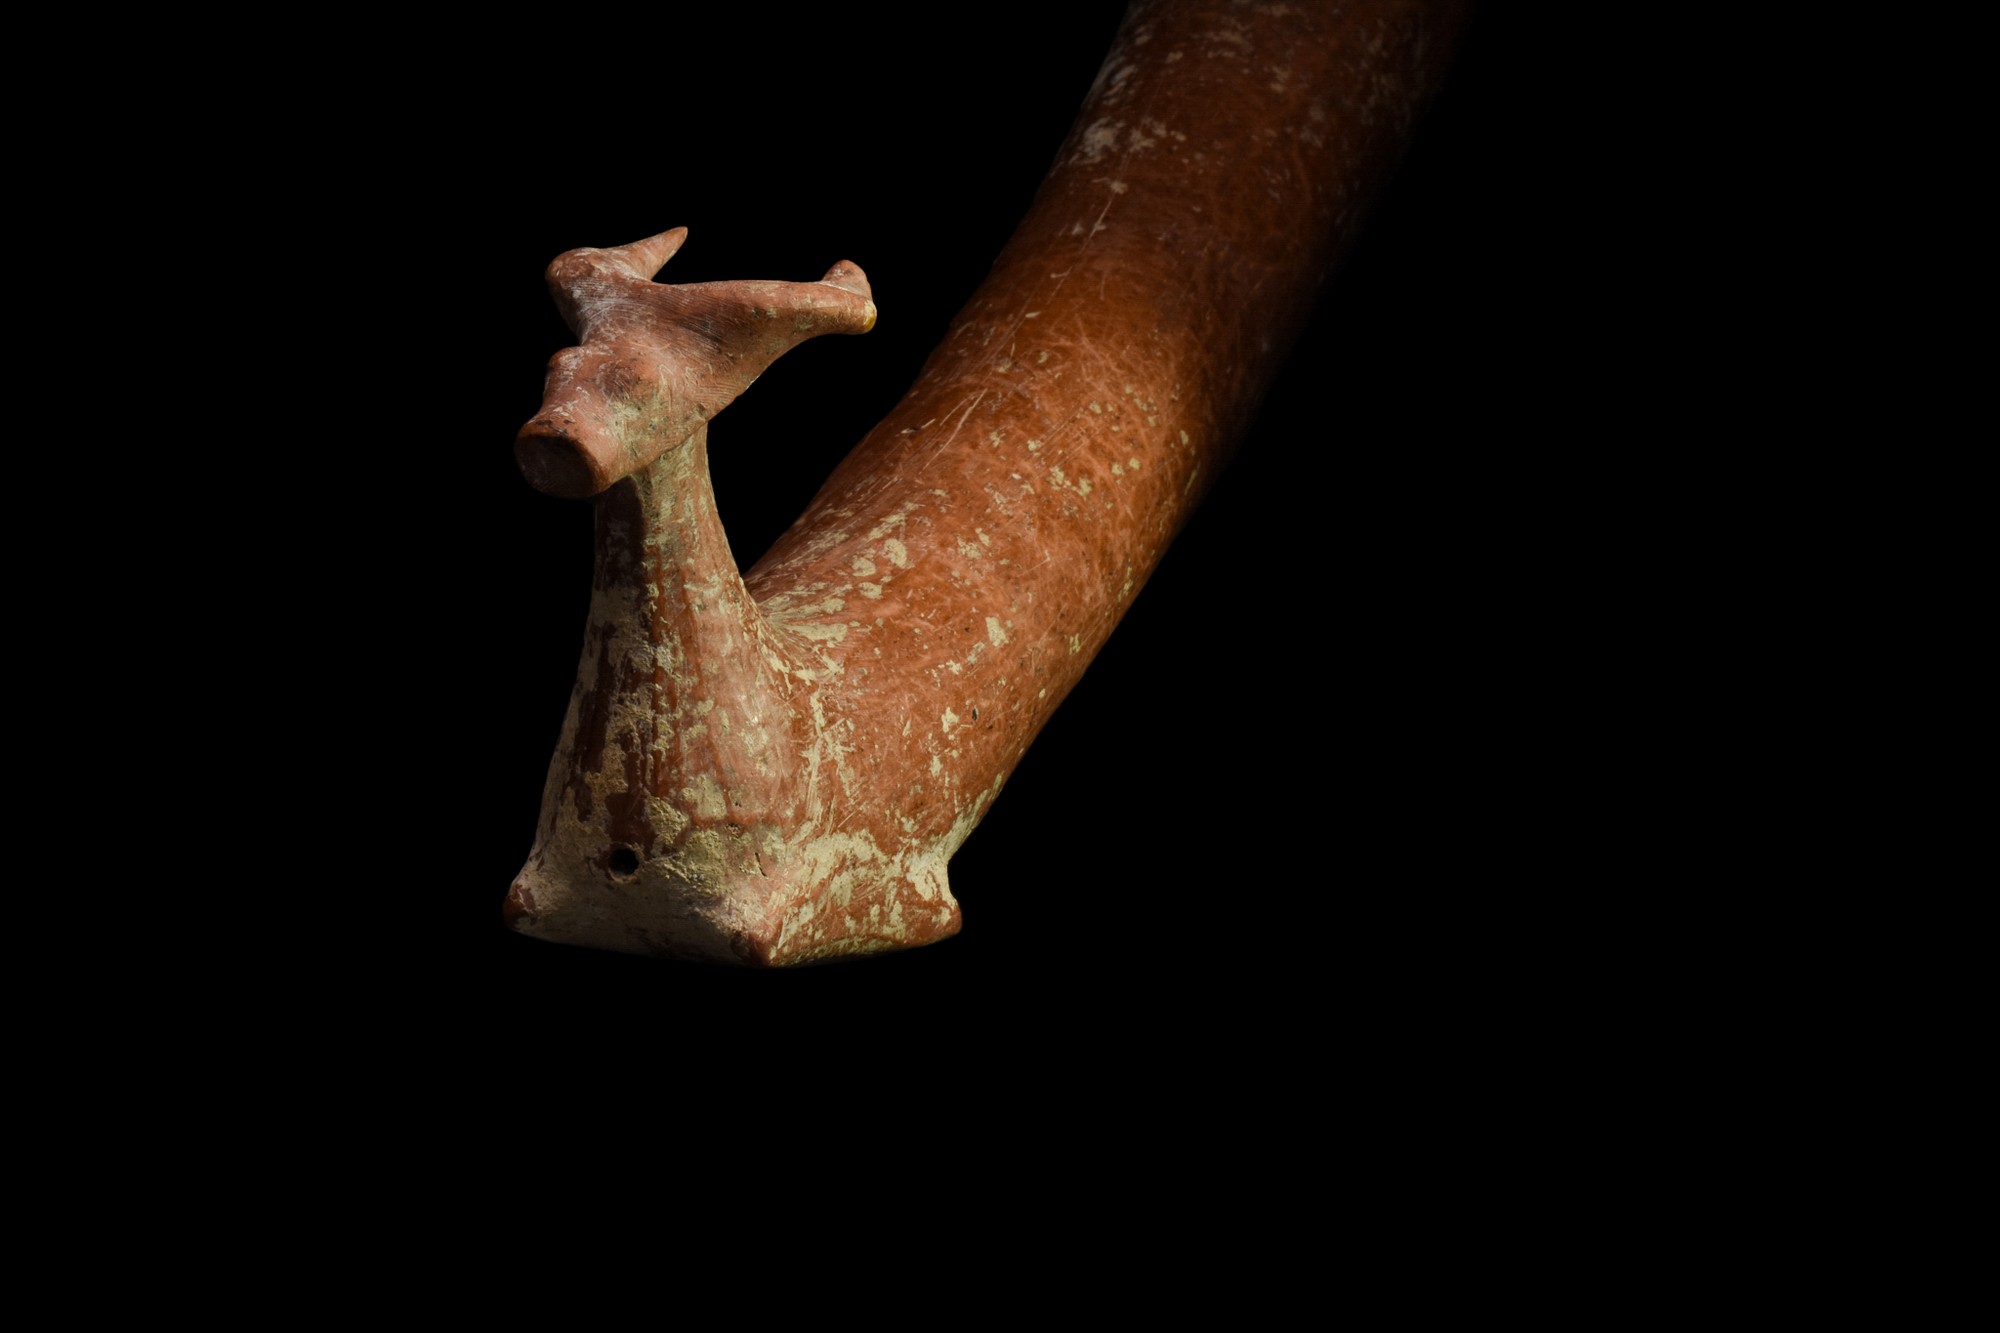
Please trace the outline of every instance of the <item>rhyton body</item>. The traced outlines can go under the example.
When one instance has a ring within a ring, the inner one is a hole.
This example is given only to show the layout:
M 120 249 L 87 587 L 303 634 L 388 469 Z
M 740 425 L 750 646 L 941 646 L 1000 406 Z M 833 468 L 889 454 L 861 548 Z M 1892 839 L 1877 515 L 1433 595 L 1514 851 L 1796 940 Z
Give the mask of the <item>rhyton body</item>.
M 874 292 L 854 265 L 839 263 L 819 282 L 652 283 L 684 232 L 613 250 L 570 252 L 551 267 L 551 286 L 582 343 L 553 362 L 543 408 L 517 446 L 527 476 L 553 494 L 598 495 L 598 560 L 579 680 L 550 773 L 534 848 L 506 900 L 511 925 L 541 938 L 635 952 L 773 966 L 929 943 L 960 928 L 946 866 L 1114 626 L 1228 455 L 1441 69 L 1460 19 L 1455 6 L 1414 3 L 1253 4 L 1136 3 L 1031 210 L 902 403 L 857 447 L 768 554 L 740 576 L 717 517 L 707 471 L 708 422 L 787 348 L 820 332 L 864 332 L 875 320 Z

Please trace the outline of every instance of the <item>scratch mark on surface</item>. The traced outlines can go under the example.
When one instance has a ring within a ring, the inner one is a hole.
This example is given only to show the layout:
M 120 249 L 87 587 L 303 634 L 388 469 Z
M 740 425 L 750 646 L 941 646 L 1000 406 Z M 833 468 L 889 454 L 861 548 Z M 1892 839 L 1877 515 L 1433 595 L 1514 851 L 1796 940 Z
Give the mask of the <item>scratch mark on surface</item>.
M 950 434 L 933 452 L 930 462 L 934 462 L 950 445 L 969 418 L 971 413 L 987 391 L 982 388 L 968 403 L 959 421 Z

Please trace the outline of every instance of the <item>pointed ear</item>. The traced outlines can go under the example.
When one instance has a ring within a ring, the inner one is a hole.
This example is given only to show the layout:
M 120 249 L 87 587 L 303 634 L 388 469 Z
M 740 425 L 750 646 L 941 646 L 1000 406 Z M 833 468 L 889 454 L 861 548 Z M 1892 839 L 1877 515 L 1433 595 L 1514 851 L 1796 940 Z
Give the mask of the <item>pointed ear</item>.
M 604 255 L 613 262 L 623 266 L 630 275 L 642 280 L 652 280 L 685 242 L 689 230 L 685 227 L 676 227 L 642 240 L 604 251 Z

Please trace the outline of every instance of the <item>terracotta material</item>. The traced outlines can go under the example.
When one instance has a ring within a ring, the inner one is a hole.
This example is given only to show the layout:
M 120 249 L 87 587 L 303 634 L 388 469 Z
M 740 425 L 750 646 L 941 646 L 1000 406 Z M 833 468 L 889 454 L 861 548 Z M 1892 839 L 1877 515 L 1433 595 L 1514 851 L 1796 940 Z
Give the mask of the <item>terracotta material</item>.
M 901 404 L 854 450 L 772 551 L 740 578 L 716 515 L 707 473 L 708 421 L 782 352 L 821 331 L 865 332 L 876 313 L 865 276 L 843 262 L 816 283 L 738 282 L 676 287 L 647 281 L 685 239 L 681 229 L 617 250 L 570 251 L 550 267 L 550 285 L 583 346 L 556 355 L 544 405 L 516 446 L 528 479 L 557 495 L 599 494 L 595 588 L 578 684 L 546 788 L 537 842 L 505 905 L 513 928 L 546 939 L 634 952 L 771 965 L 931 943 L 960 928 L 945 866 L 1116 623 L 1228 455 L 1448 55 L 1462 7 L 1449 4 L 1252 5 L 1202 2 L 1135 4 L 1030 213 Z
M 559 257 L 547 271 L 555 303 L 583 345 L 559 352 L 551 362 L 542 411 L 521 430 L 516 456 L 529 482 L 548 494 L 587 497 L 655 463 L 666 451 L 686 442 L 785 352 L 821 332 L 867 332 L 877 317 L 864 273 L 853 265 L 838 263 L 817 283 L 735 282 L 669 286 L 650 281 L 685 242 L 687 228 L 678 228 L 622 248 L 573 250 Z

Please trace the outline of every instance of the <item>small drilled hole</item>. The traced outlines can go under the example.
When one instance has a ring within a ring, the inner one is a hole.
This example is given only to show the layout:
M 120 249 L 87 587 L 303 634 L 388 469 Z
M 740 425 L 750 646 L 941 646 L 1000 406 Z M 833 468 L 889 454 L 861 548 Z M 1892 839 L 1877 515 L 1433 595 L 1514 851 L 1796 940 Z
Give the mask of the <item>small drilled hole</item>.
M 612 874 L 619 877 L 629 877 L 635 875 L 639 868 L 640 861 L 636 852 L 630 848 L 620 847 L 613 850 L 609 858 L 608 865 Z

